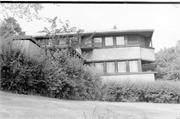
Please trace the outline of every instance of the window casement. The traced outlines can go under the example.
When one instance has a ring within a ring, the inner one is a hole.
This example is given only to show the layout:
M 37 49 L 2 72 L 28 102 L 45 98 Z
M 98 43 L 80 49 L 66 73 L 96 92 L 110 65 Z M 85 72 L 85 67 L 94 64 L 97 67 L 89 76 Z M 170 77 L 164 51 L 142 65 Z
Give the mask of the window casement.
M 94 38 L 94 47 L 102 47 L 102 38 Z
M 59 45 L 66 45 L 66 38 L 60 38 L 59 41 Z
M 105 37 L 105 46 L 113 46 L 113 37 Z
M 138 61 L 129 61 L 129 68 L 130 72 L 138 72 Z
M 95 64 L 95 68 L 101 73 L 105 72 L 104 71 L 104 67 L 103 63 L 93 63 Z
M 43 39 L 39 41 L 42 46 L 48 45 L 48 40 L 47 39 Z
M 126 72 L 126 61 L 119 61 L 117 62 L 118 68 L 118 73 Z
M 116 44 L 119 45 L 125 45 L 125 41 L 124 36 L 117 36 L 116 39 Z
M 115 62 L 106 62 L 107 74 L 114 73 L 115 73 Z

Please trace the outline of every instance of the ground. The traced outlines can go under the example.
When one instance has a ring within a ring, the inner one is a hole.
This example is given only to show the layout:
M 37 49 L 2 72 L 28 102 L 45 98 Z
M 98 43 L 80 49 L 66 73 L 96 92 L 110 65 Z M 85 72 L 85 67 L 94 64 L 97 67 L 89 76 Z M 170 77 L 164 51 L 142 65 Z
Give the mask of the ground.
M 110 102 L 90 101 L 77 101 L 63 100 L 43 97 L 39 96 L 35 96 L 23 95 L 9 93 L 0 91 L 0 119 L 180 119 L 180 104 L 168 104 L 146 103 L 128 103 Z

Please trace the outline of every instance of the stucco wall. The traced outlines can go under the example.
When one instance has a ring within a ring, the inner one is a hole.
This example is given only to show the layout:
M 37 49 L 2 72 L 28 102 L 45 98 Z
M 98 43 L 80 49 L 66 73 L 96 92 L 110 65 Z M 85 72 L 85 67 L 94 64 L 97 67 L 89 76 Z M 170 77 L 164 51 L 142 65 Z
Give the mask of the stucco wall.
M 141 74 L 136 74 L 124 75 L 120 75 L 106 76 L 102 76 L 102 79 L 104 83 L 113 82 L 128 81 L 132 81 L 130 82 L 137 81 L 150 82 L 155 81 L 154 73 L 146 73 L 148 74 L 144 73 L 139 73 Z
M 14 44 L 13 47 L 20 48 L 21 50 L 22 51 L 26 54 L 33 57 L 33 56 L 41 54 L 43 50 L 37 45 L 31 41 L 29 40 L 14 40 L 13 43 Z
M 92 51 L 90 51 L 86 52 L 85 56 L 85 60 L 86 59 L 89 61 L 95 61 L 110 60 L 116 60 L 131 59 L 139 59 L 140 57 L 140 47 L 124 47 L 120 48 L 115 48 L 99 49 L 95 49 Z
M 13 43 L 13 47 L 16 48 L 20 48 L 22 52 L 23 51 L 24 53 L 28 53 L 29 41 L 30 40 L 14 40 Z
M 141 49 L 141 59 L 146 60 L 155 61 L 155 56 L 154 49 L 142 48 Z
M 30 56 L 34 56 L 39 55 L 43 53 L 43 49 L 42 49 L 37 45 L 30 41 L 29 40 L 28 47 L 28 53 Z

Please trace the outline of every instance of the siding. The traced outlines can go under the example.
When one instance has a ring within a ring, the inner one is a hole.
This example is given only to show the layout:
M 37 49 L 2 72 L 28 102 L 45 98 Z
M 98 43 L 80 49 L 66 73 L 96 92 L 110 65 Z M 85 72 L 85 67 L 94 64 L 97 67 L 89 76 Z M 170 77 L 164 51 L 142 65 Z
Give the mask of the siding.
M 155 56 L 154 49 L 142 48 L 141 49 L 141 59 L 145 60 L 154 61 L 155 61 Z
M 130 82 L 134 81 L 149 82 L 155 81 L 154 73 L 138 73 L 140 74 L 136 74 L 124 75 L 116 75 L 106 76 L 102 76 L 102 81 L 105 83 L 116 82 L 117 83 L 121 81 L 132 81 Z
M 92 51 L 88 51 L 86 52 L 84 57 L 85 57 L 86 60 L 91 61 L 95 61 L 110 60 L 116 60 L 131 59 L 140 59 L 140 47 L 123 47 L 121 48 L 115 48 L 99 49 L 95 49 Z

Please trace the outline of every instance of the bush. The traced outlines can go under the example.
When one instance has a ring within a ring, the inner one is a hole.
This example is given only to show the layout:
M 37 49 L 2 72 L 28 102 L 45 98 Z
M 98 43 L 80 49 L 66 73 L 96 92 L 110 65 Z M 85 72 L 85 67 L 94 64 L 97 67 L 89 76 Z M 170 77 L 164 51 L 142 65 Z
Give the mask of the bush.
M 49 57 L 46 63 L 47 66 L 46 67 L 44 70 L 44 71 L 46 75 L 46 80 L 48 80 L 49 84 L 49 88 L 51 96 L 51 97 L 67 99 L 79 100 L 83 100 L 87 99 L 89 100 L 93 100 L 97 99 L 98 95 L 98 89 L 97 91 L 98 85 L 100 85 L 101 84 L 100 79 L 100 75 L 97 73 L 92 71 L 94 70 L 93 67 L 83 65 L 83 63 L 79 58 L 70 56 L 70 55 L 67 50 L 57 50 L 53 55 L 55 59 L 54 61 L 52 57 Z
M 107 101 L 126 102 L 145 102 L 164 103 L 178 103 L 178 99 L 180 96 L 180 82 L 161 81 L 156 81 L 158 82 L 148 82 L 150 83 L 136 82 L 132 83 L 128 82 L 123 82 L 116 84 L 106 84 L 106 92 L 104 95 L 104 99 Z
M 101 85 L 100 77 L 99 73 L 95 72 L 94 68 L 90 66 L 83 65 L 83 63 L 78 57 L 72 56 L 68 49 L 64 50 L 60 49 L 56 49 L 52 54 L 48 54 L 44 57 L 42 54 L 41 58 L 33 58 L 28 56 L 24 53 L 20 49 L 12 47 L 12 41 L 10 41 L 9 44 L 6 41 L 5 44 L 6 44 L 0 57 L 3 65 L 1 71 L 2 75 L 1 80 L 1 90 L 11 91 L 16 93 L 27 94 L 33 94 L 46 96 L 58 98 L 62 99 L 85 100 L 97 100 L 98 98 L 99 89 L 98 86 Z
M 7 39 L 7 40 L 2 49 L 2 53 L 0 54 L 1 64 L 2 64 L 1 69 L 1 90 L 11 91 L 16 93 L 31 94 L 37 94 L 46 95 L 47 91 L 47 83 L 44 76 L 45 75 L 43 71 L 42 70 L 44 66 L 42 62 L 39 61 L 29 57 L 23 53 L 20 49 L 16 48 L 13 48 L 13 47 L 10 40 Z

